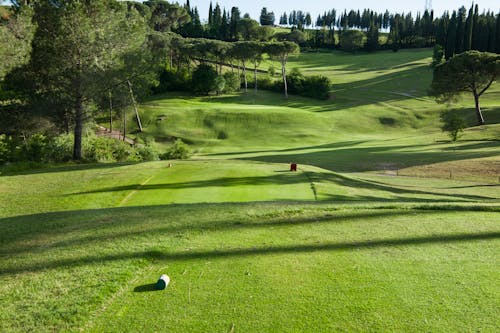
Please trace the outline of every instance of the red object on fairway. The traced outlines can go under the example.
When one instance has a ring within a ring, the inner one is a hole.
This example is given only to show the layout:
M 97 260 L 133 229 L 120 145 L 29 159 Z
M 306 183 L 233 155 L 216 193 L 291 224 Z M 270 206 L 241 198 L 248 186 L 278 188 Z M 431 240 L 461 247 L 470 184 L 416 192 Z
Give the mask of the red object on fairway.
M 297 164 L 295 163 L 291 163 L 290 167 L 290 171 L 297 171 Z

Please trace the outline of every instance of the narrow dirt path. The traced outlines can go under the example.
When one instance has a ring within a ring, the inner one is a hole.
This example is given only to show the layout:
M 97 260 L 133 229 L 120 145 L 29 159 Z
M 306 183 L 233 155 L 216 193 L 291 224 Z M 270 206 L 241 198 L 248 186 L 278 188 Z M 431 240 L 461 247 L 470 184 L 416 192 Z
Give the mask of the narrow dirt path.
M 136 145 L 136 141 L 131 138 L 125 136 L 125 139 L 121 132 L 115 130 L 110 132 L 108 128 L 98 125 L 98 129 L 96 133 L 97 136 L 107 137 L 112 138 L 118 140 L 124 141 L 132 145 Z

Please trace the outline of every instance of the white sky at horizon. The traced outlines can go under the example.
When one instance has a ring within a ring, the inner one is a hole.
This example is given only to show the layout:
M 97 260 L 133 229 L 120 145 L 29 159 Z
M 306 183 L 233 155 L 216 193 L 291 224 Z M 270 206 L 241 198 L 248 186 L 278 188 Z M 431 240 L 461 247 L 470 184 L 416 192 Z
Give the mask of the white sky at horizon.
M 223 8 L 229 10 L 234 6 L 238 7 L 242 15 L 246 13 L 250 14 L 251 18 L 258 20 L 262 8 L 265 7 L 270 11 L 274 11 L 277 24 L 281 15 L 285 12 L 288 13 L 293 10 L 300 10 L 310 13 L 314 22 L 318 15 L 331 9 L 336 9 L 338 15 L 345 10 L 349 11 L 351 9 L 363 11 L 366 8 L 382 13 L 387 9 L 392 13 L 405 13 L 412 12 L 414 18 L 418 12 L 424 13 L 426 0 L 407 1 L 397 0 L 381 0 L 375 1 L 363 0 L 349 1 L 345 0 L 329 1 L 310 1 L 306 2 L 297 0 L 260 0 L 248 1 L 226 0 L 212 0 L 213 7 L 217 2 Z M 445 10 L 452 11 L 464 6 L 468 9 L 472 5 L 472 1 L 456 0 L 432 0 L 432 7 L 436 16 L 441 16 Z M 500 12 L 500 5 L 498 0 L 481 0 L 473 2 L 479 5 L 480 13 L 490 10 L 496 13 Z M 202 22 L 207 19 L 210 0 L 190 0 L 191 7 L 198 7 Z M 185 4 L 186 0 L 175 0 L 181 5 Z

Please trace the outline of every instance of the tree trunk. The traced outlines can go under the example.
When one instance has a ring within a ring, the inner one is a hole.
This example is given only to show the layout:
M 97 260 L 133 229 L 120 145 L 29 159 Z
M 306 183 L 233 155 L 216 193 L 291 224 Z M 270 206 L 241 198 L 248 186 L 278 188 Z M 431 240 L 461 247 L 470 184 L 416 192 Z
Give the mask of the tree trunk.
M 144 132 L 143 131 L 141 120 L 138 111 L 133 93 L 132 86 L 131 82 L 129 80 L 127 81 L 128 85 L 131 99 L 133 105 L 136 117 L 136 119 L 139 129 L 140 132 Z
M 258 87 L 257 76 L 257 63 L 254 63 L 254 89 L 256 95 Z
M 245 93 L 247 92 L 248 86 L 247 78 L 246 73 L 246 66 L 244 60 L 243 62 L 243 73 L 244 79 Z
M 475 91 L 472 93 L 474 94 L 475 106 L 476 114 L 478 122 L 478 125 L 484 125 L 485 123 L 481 110 L 479 102 L 479 94 Z
M 76 90 L 75 111 L 75 119 L 74 138 L 74 142 L 73 159 L 78 161 L 82 159 L 82 143 L 83 121 L 83 100 L 81 82 L 78 82 Z
M 284 86 L 285 97 L 288 98 L 287 86 L 286 73 L 286 61 L 284 60 L 282 60 L 282 74 Z
M 110 107 L 109 112 L 109 132 L 111 133 L 113 129 L 112 114 L 112 107 L 113 109 L 112 100 L 112 94 L 110 89 L 109 94 L 109 103 Z

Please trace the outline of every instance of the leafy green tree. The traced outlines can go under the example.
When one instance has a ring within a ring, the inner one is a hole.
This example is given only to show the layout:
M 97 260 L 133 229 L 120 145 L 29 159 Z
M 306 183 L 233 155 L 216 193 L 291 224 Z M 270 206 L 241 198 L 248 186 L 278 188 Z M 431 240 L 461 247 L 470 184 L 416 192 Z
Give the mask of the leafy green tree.
M 14 13 L 10 14 L 8 19 L 4 22 L 0 22 L 0 45 L 3 45 L 0 48 L 0 79 L 13 68 L 19 66 L 28 62 L 31 49 L 31 41 L 35 30 L 31 21 L 33 13 L 32 7 L 24 6 Z
M 170 4 L 166 1 L 162 0 L 150 0 L 143 3 L 151 9 L 151 22 L 152 28 L 156 31 L 167 32 L 180 27 L 180 26 L 191 21 L 191 18 L 189 14 L 186 9 L 176 4 Z
M 217 72 L 212 65 L 205 64 L 201 64 L 193 71 L 192 78 L 192 88 L 194 93 L 202 95 L 207 95 L 211 92 L 213 92 L 217 90 L 219 82 L 217 80 L 219 76 Z
M 341 49 L 347 52 L 351 52 L 354 53 L 364 47 L 363 46 L 365 41 L 365 37 L 364 33 L 358 30 L 350 30 L 346 31 L 343 31 L 340 37 L 340 41 Z
M 246 66 L 247 62 L 252 60 L 254 50 L 253 49 L 253 43 L 241 41 L 242 42 L 237 42 L 233 44 L 231 51 L 231 56 L 240 61 L 242 65 L 243 69 L 243 77 L 245 90 L 246 93 L 248 89 L 248 85 L 246 71 Z
M 373 24 L 370 24 L 369 29 L 367 33 L 366 49 L 369 51 L 374 51 L 378 50 L 380 46 L 379 41 L 379 27 L 375 24 L 371 23 Z
M 41 1 L 35 3 L 33 21 L 38 28 L 34 35 L 30 62 L 22 73 L 30 81 L 31 101 L 55 107 L 60 111 L 70 113 L 69 119 L 74 123 L 74 145 L 73 158 L 79 161 L 82 157 L 82 136 L 84 123 L 93 118 L 91 105 L 96 96 L 109 90 L 109 84 L 116 73 L 116 66 L 121 67 L 124 58 L 132 49 L 141 47 L 145 44 L 146 34 L 146 26 L 144 20 L 135 10 L 130 11 L 125 4 L 110 0 L 96 1 L 72 0 L 62 0 L 57 2 Z
M 255 39 L 256 34 L 257 36 L 257 31 L 259 27 L 259 23 L 256 21 L 252 19 L 248 18 L 244 18 L 239 21 L 238 28 L 238 32 L 245 41 L 249 41 Z
M 260 24 L 264 26 L 270 26 L 274 25 L 275 17 L 274 12 L 268 12 L 266 7 L 263 7 L 261 11 L 260 20 Z
M 478 124 L 481 125 L 485 123 L 481 110 L 479 100 L 480 96 L 488 89 L 500 74 L 500 55 L 485 52 L 473 51 L 468 51 L 455 56 L 446 62 L 437 66 L 434 70 L 434 74 L 430 92 L 436 97 L 438 102 L 450 102 L 457 98 L 461 92 L 469 92 L 473 94 L 475 102 L 475 108 Z
M 466 126 L 466 122 L 464 118 L 460 116 L 457 112 L 450 111 L 446 112 L 442 112 L 440 116 L 442 123 L 441 128 L 443 132 L 447 132 L 453 142 L 457 141 L 458 137 L 463 131 Z
M 285 97 L 288 97 L 288 90 L 286 72 L 286 66 L 288 59 L 289 55 L 294 53 L 298 53 L 300 49 L 298 45 L 292 42 L 274 42 L 272 43 L 267 43 L 264 47 L 265 52 L 272 58 L 277 60 L 281 63 L 282 81 L 283 79 Z

